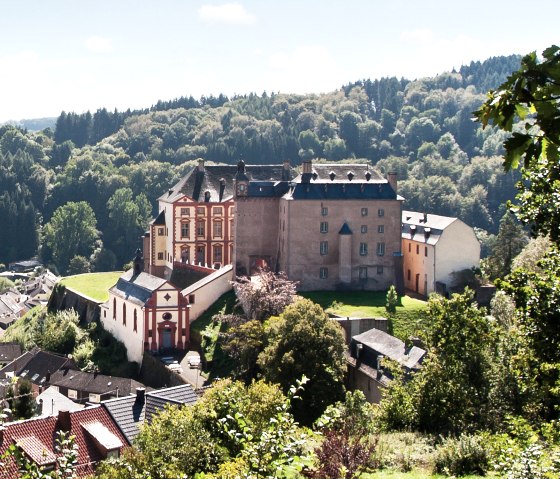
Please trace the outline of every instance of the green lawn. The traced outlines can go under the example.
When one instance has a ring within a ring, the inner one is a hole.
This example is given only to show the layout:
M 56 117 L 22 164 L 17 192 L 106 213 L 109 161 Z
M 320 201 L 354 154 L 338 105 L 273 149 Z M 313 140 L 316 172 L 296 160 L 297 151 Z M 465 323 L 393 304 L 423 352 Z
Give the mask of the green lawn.
M 386 297 L 386 292 L 352 291 L 315 291 L 313 292 L 303 292 L 298 294 L 319 304 L 329 313 L 341 316 L 356 317 L 388 317 L 385 309 Z M 397 308 L 397 312 L 393 321 L 393 335 L 405 340 L 408 336 L 416 335 L 418 331 L 425 329 L 425 316 L 426 302 L 406 296 L 401 296 Z
M 61 284 L 81 293 L 95 300 L 104 302 L 109 299 L 108 289 L 114 285 L 123 272 L 104 272 L 100 273 L 89 273 L 66 277 L 60 281 Z

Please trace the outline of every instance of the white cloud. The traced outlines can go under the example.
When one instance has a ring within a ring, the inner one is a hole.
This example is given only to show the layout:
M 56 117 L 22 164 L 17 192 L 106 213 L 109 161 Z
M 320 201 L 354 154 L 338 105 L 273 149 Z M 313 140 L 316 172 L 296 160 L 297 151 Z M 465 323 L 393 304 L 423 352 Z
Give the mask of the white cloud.
M 89 51 L 97 53 L 101 53 L 110 52 L 112 49 L 112 43 L 110 38 L 98 36 L 91 36 L 85 40 L 85 46 Z
M 220 5 L 203 5 L 198 10 L 199 19 L 204 23 L 209 24 L 242 25 L 251 25 L 255 24 L 257 20 L 256 16 L 248 12 L 243 5 L 236 3 L 228 3 Z

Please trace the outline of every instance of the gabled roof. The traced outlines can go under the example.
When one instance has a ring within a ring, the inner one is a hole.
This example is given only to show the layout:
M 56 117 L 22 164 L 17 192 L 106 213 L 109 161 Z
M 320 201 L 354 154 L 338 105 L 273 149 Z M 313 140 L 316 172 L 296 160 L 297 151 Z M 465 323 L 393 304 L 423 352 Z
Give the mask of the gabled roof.
M 46 351 L 36 349 L 23 355 L 22 361 L 17 364 L 17 369 L 12 370 L 16 376 L 30 380 L 34 384 L 42 386 L 48 383 L 47 377 L 64 367 L 75 370 L 78 369 L 73 361 L 65 356 Z M 9 363 L 0 373 L 10 366 Z
M 49 384 L 54 386 L 72 389 L 93 394 L 107 394 L 112 393 L 116 395 L 128 395 L 139 387 L 144 387 L 141 383 L 129 378 L 116 377 L 65 368 L 57 371 L 50 376 Z
M 198 397 L 191 386 L 187 384 L 179 386 L 157 390 L 146 393 L 142 390 L 138 390 L 135 395 L 104 401 L 102 403 L 127 439 L 131 444 L 139 432 L 139 427 L 145 420 L 150 422 L 154 414 L 159 410 L 164 408 L 166 404 L 173 404 L 177 405 L 188 404 L 193 404 L 197 401 Z
M 194 404 L 198 399 L 198 397 L 190 384 L 187 384 L 179 386 L 152 391 L 146 394 L 146 418 L 149 422 L 153 416 L 159 410 L 164 408 L 166 404 Z
M 233 197 L 233 191 L 234 180 L 238 172 L 238 165 L 199 165 L 191 169 L 183 178 L 164 194 L 157 199 L 161 201 L 173 202 L 185 195 L 195 201 L 205 201 L 205 193 L 209 192 L 209 202 L 222 202 L 227 201 Z M 292 175 L 292 171 L 284 169 L 283 165 L 245 165 L 244 172 L 249 181 L 274 181 L 289 180 Z M 289 176 L 285 173 L 290 171 Z
M 418 368 L 421 360 L 427 352 L 416 346 L 407 349 L 405 343 L 399 339 L 389 334 L 377 329 L 372 329 L 359 335 L 353 336 L 352 341 L 360 343 L 379 354 L 396 361 L 403 366 L 409 369 L 413 369 Z
M 402 210 L 402 238 L 429 244 L 436 244 L 441 237 L 445 229 L 458 220 L 456 217 L 449 217 L 431 214 Z
M 95 406 L 72 412 L 62 411 L 56 416 L 42 417 L 8 424 L 4 426 L 3 433 L 0 437 L 0 455 L 4 453 L 11 444 L 18 444 L 29 457 L 41 464 L 48 464 L 53 463 L 57 455 L 55 448 L 55 442 L 58 430 L 64 430 L 75 436 L 75 443 L 78 448 L 77 465 L 73 468 L 78 477 L 84 477 L 93 473 L 96 464 L 106 457 L 107 450 L 116 449 L 121 450 L 128 443 L 105 409 L 99 406 Z M 5 465 L 0 471 L 0 479 L 11 479 L 17 476 L 17 468 L 12 458 L 8 458 Z
M 134 270 L 130 269 L 121 276 L 117 282 L 116 285 L 109 289 L 109 291 L 117 296 L 143 306 L 149 299 L 155 291 L 168 282 L 164 279 L 152 275 L 144 272 L 134 275 Z
M 84 405 L 76 403 L 59 392 L 56 388 L 49 387 L 35 398 L 38 405 L 41 406 L 40 416 L 53 416 L 57 415 L 59 411 L 63 410 L 72 411 L 83 409 Z

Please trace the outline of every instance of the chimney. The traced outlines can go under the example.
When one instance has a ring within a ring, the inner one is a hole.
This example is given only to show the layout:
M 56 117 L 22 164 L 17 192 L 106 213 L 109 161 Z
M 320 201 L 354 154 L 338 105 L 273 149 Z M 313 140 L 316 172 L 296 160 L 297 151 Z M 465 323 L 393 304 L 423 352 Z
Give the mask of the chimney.
M 144 404 L 145 402 L 145 388 L 141 387 L 137 387 L 136 390 L 136 398 L 135 402 L 140 404 Z
M 390 172 L 388 173 L 387 174 L 387 180 L 389 184 L 395 192 L 396 194 L 397 192 L 397 173 L 395 172 Z
M 423 222 L 426 223 L 427 223 L 428 216 L 427 213 L 423 213 Z
M 302 164 L 302 169 L 301 182 L 304 183 L 310 183 L 312 176 L 312 161 L 310 160 L 304 160 Z
M 58 414 L 57 425 L 57 429 L 69 432 L 71 431 L 71 420 L 70 411 L 68 410 L 59 410 Z
M 199 159 L 197 168 L 198 172 L 204 172 L 204 161 L 203 159 Z

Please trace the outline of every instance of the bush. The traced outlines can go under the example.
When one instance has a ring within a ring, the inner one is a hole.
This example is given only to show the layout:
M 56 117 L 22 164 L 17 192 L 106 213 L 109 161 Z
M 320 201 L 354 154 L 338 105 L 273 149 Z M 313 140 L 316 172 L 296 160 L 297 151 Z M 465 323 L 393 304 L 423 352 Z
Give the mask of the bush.
M 485 475 L 489 468 L 489 454 L 484 444 L 486 440 L 483 436 L 475 435 L 462 434 L 457 438 L 447 438 L 437 450 L 434 462 L 434 472 L 449 475 L 462 476 L 472 474 Z

